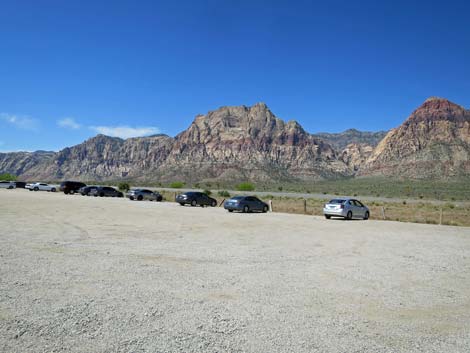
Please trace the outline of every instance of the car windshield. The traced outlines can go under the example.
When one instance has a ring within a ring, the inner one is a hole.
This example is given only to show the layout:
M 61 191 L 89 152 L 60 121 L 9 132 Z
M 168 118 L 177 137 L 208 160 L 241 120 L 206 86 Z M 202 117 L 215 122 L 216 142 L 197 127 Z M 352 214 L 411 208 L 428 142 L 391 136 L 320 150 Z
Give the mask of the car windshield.
M 346 200 L 342 199 L 335 199 L 331 200 L 327 203 L 332 204 L 342 204 L 346 202 Z

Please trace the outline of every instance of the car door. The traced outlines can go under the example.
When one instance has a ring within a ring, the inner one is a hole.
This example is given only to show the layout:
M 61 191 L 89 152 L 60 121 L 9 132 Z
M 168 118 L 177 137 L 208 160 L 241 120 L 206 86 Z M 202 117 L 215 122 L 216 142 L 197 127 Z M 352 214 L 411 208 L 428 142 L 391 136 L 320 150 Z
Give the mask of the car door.
M 360 201 L 356 200 L 354 200 L 355 205 L 357 212 L 357 217 L 361 217 L 361 218 L 365 216 L 365 211 L 366 213 L 365 207 Z

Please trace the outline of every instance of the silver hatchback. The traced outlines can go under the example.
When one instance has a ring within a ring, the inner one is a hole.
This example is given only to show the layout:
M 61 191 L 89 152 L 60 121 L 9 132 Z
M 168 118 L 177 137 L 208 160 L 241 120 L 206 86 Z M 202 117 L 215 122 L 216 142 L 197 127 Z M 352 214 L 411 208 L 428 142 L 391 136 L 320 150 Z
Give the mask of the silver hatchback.
M 340 199 L 333 199 L 324 205 L 323 212 L 325 218 L 329 219 L 332 217 L 341 217 L 347 219 L 359 218 L 365 220 L 369 219 L 370 213 L 368 207 L 361 203 L 359 200 L 347 198 L 342 198 Z
M 161 194 L 160 193 L 145 189 L 130 189 L 126 196 L 131 200 L 137 200 L 139 201 L 144 200 L 157 201 L 159 202 L 163 200 L 163 198 Z

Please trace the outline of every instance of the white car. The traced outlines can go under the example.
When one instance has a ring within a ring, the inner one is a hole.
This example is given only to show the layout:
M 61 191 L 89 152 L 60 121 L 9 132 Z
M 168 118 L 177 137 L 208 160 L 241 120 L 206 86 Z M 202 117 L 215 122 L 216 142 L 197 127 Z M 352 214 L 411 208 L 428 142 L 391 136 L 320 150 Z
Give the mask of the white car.
M 0 188 L 12 189 L 16 188 L 16 186 L 15 182 L 9 181 L 0 181 Z
M 27 188 L 31 191 L 43 191 L 56 192 L 57 188 L 56 186 L 47 184 L 48 183 L 31 183 L 33 184 L 29 184 L 25 187 Z

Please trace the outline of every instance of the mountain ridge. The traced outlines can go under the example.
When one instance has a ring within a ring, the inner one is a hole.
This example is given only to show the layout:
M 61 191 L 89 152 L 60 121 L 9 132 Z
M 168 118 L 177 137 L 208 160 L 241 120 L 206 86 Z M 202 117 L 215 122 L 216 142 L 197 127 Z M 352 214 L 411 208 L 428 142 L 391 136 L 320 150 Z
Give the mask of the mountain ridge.
M 464 108 L 443 98 L 430 97 L 399 126 L 389 131 L 367 132 L 352 128 L 340 133 L 307 133 L 296 120 L 284 121 L 273 114 L 265 103 L 257 103 L 252 106 L 223 106 L 204 115 L 196 115 L 189 127 L 174 137 L 162 134 L 125 139 L 98 134 L 77 145 L 65 148 L 57 152 L 34 152 L 0 153 L 0 171 L 16 174 L 22 178 L 52 180 L 72 179 L 85 180 L 107 180 L 128 179 L 169 181 L 175 179 L 193 182 L 205 180 L 297 180 L 302 181 L 343 177 L 374 175 L 420 177 L 420 173 L 437 178 L 470 173 L 468 162 L 470 154 L 470 112 Z M 419 173 L 410 173 L 415 168 Z

